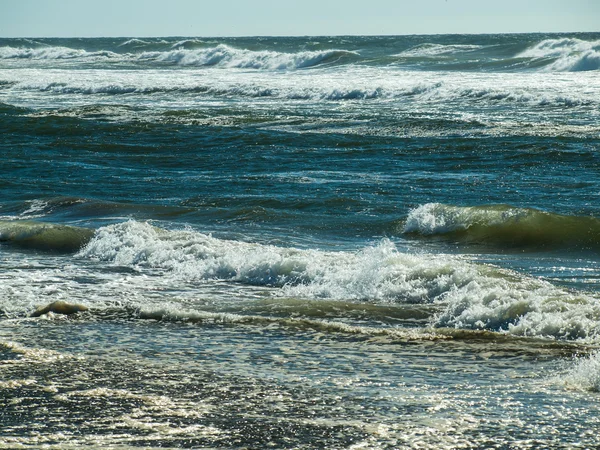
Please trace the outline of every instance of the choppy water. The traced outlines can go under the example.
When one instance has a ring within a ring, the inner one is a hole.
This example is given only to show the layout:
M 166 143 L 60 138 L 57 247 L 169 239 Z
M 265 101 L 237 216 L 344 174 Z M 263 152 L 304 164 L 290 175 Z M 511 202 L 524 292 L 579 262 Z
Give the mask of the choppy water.
M 600 267 L 600 177 L 600 34 L 189 39 L 0 39 L 0 402 L 0 447 L 147 448 L 592 448 L 600 446 Z M 33 314 L 39 308 L 61 300 L 87 308 L 73 315 Z

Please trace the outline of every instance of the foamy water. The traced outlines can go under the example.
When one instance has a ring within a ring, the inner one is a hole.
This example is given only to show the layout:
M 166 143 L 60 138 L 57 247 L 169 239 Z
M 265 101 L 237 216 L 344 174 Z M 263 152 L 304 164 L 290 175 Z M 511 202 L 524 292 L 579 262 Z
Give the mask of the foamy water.
M 0 146 L 3 152 L 0 211 L 0 391 L 2 421 L 0 447 L 99 448 L 597 448 L 600 327 L 598 185 L 598 34 L 532 35 L 267 38 L 0 39 Z

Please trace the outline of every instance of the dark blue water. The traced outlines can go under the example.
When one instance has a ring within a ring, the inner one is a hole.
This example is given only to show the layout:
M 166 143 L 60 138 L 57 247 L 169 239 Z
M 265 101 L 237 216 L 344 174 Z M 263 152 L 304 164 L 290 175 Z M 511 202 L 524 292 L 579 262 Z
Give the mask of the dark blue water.
M 597 446 L 600 324 L 599 261 L 600 34 L 547 35 L 543 34 L 379 37 L 94 39 L 0 39 L 0 322 L 0 444 L 5 445 L 252 448 L 436 448 L 545 447 L 586 448 Z M 63 315 L 65 304 L 78 305 L 76 314 Z M 47 313 L 36 308 L 54 304 Z

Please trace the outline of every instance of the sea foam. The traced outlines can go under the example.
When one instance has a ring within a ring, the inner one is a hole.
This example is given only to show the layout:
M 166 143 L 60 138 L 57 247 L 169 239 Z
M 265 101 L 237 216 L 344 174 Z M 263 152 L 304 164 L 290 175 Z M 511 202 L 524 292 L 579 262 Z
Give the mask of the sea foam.
M 5 46 L 0 48 L 0 59 L 22 59 L 45 60 L 66 60 L 98 58 L 108 59 L 111 58 L 119 58 L 119 54 L 106 50 L 90 52 L 85 50 L 65 47 L 56 47 L 52 46 L 36 48 L 16 47 Z
M 525 58 L 544 59 L 554 59 L 556 60 L 547 66 L 545 70 L 558 71 L 587 71 L 600 69 L 600 40 L 596 41 L 587 41 L 575 38 L 563 38 L 559 39 L 551 39 L 545 40 L 517 55 L 517 57 Z
M 255 69 L 282 70 L 298 69 L 311 67 L 327 63 L 332 63 L 342 58 L 349 57 L 356 57 L 358 53 L 342 50 L 308 51 L 293 53 L 285 53 L 273 51 L 255 51 L 244 49 L 237 49 L 223 44 L 214 47 L 201 49 L 191 49 L 179 48 L 164 52 L 143 52 L 137 58 L 141 60 L 152 60 L 186 66 L 214 66 L 228 68 Z
M 353 252 L 330 252 L 279 247 L 270 245 L 224 240 L 191 230 L 169 231 L 144 223 L 131 221 L 99 229 L 94 237 L 77 256 L 134 268 L 139 271 L 157 271 L 173 285 L 192 282 L 201 283 L 211 280 L 226 280 L 248 285 L 276 287 L 278 295 L 287 298 L 345 300 L 382 303 L 436 303 L 442 309 L 431 321 L 431 326 L 473 330 L 488 330 L 520 336 L 533 336 L 594 342 L 600 337 L 600 302 L 589 294 L 566 291 L 545 281 L 486 265 L 475 264 L 459 257 L 409 254 L 399 252 L 393 242 L 386 240 Z
M 579 390 L 596 392 L 600 392 L 600 351 L 597 351 L 587 356 L 579 358 L 575 360 L 572 366 L 567 372 L 567 373 L 561 376 L 559 381 L 568 387 Z

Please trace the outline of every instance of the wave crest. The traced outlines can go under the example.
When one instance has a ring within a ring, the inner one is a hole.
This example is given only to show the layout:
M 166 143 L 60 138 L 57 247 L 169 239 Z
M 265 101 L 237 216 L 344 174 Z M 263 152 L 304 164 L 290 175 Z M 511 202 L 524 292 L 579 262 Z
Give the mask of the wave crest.
M 561 376 L 559 382 L 571 388 L 584 391 L 600 392 L 600 352 L 597 351 L 583 358 L 579 358 L 565 375 Z
M 541 42 L 519 54 L 517 57 L 526 58 L 532 58 L 537 60 L 554 59 L 552 63 L 547 66 L 546 70 L 561 71 L 587 71 L 600 69 L 600 40 L 594 41 L 589 41 L 573 38 L 562 38 L 560 39 L 548 39 Z
M 596 341 L 600 336 L 600 301 L 588 295 L 569 292 L 545 281 L 520 275 L 511 271 L 472 263 L 457 257 L 407 254 L 398 251 L 395 245 L 387 240 L 355 252 L 328 252 L 287 248 L 251 243 L 223 240 L 191 230 L 169 231 L 144 223 L 131 221 L 98 229 L 92 241 L 76 256 L 105 261 L 123 267 L 132 267 L 139 271 L 147 271 L 171 278 L 170 284 L 224 280 L 250 285 L 272 287 L 274 295 L 285 298 L 367 302 L 377 304 L 434 304 L 439 312 L 431 318 L 431 326 L 438 328 L 493 331 L 518 336 L 548 337 L 565 340 Z
M 0 221 L 0 242 L 5 242 L 23 248 L 64 252 L 74 252 L 82 248 L 89 240 L 93 234 L 92 230 L 85 228 L 28 221 Z
M 285 70 L 306 68 L 328 63 L 333 63 L 343 58 L 358 56 L 355 52 L 340 50 L 308 51 L 296 53 L 284 53 L 272 51 L 254 51 L 243 49 L 238 49 L 221 44 L 215 47 L 203 49 L 191 49 L 179 48 L 165 52 L 145 52 L 139 55 L 139 60 L 152 60 L 186 66 L 214 66 L 230 68 L 253 69 Z
M 184 66 L 234 68 L 264 70 L 287 70 L 300 69 L 356 59 L 359 54 L 351 51 L 334 49 L 317 51 L 306 51 L 294 53 L 287 53 L 268 50 L 258 51 L 236 48 L 223 44 L 207 48 L 196 48 L 185 41 L 177 44 L 172 49 L 164 51 L 147 51 L 127 53 L 117 53 L 107 50 L 92 51 L 58 46 L 49 46 L 34 48 L 5 46 L 0 48 L 0 59 L 59 60 L 90 60 L 99 59 L 110 60 L 117 63 L 151 62 Z M 120 49 L 129 48 L 133 50 L 148 45 L 146 41 L 131 39 L 119 45 Z
M 395 56 L 404 57 L 431 57 L 446 56 L 470 52 L 482 49 L 485 46 L 479 45 L 466 45 L 456 44 L 446 45 L 430 43 L 424 43 L 411 48 L 400 53 Z
M 84 50 L 65 47 L 47 47 L 35 48 L 13 47 L 5 46 L 0 48 L 0 59 L 21 59 L 44 60 L 63 60 L 86 59 L 103 59 L 118 58 L 119 54 L 106 50 L 91 52 Z
M 526 208 L 518 208 L 505 205 L 492 205 L 464 207 L 434 203 L 429 203 L 418 207 L 410 212 L 403 226 L 403 233 L 421 236 L 436 236 L 468 243 L 536 250 L 561 248 L 600 249 L 600 220 L 590 217 L 567 216 Z

